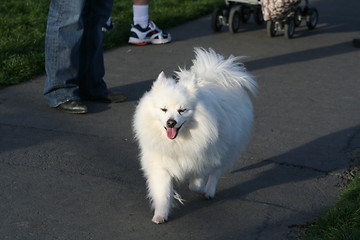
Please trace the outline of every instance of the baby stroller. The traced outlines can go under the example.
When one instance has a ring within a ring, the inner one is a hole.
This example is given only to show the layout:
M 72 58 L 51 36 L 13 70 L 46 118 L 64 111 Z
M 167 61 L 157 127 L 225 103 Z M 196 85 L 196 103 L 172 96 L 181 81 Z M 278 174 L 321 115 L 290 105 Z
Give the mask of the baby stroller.
M 266 25 L 267 35 L 270 37 L 274 37 L 278 31 L 284 32 L 284 36 L 288 39 L 292 38 L 295 32 L 295 27 L 299 27 L 304 19 L 309 30 L 311 30 L 315 28 L 317 24 L 319 15 L 316 8 L 310 8 L 309 5 L 308 0 L 305 0 L 305 5 L 302 9 L 300 6 L 301 0 L 263 0 L 261 2 L 264 21 L 266 21 Z
M 213 13 L 211 19 L 211 25 L 214 32 L 218 32 L 222 30 L 222 26 L 228 26 L 231 33 L 235 33 L 239 31 L 241 22 L 247 23 L 253 13 L 255 22 L 260 25 L 264 22 L 261 9 L 261 0 L 225 0 L 226 8 L 224 9 L 217 8 Z
M 310 8 L 307 0 L 305 0 L 306 4 L 302 9 L 300 6 L 301 0 L 225 0 L 227 8 L 223 9 L 216 8 L 211 17 L 211 26 L 214 32 L 220 32 L 223 26 L 228 26 L 231 33 L 236 33 L 240 28 L 240 22 L 246 23 L 253 13 L 255 22 L 260 25 L 266 20 L 266 25 L 267 35 L 270 37 L 274 37 L 279 32 L 284 32 L 285 38 L 289 39 L 292 38 L 295 32 L 295 27 L 299 27 L 304 19 L 309 30 L 314 29 L 317 24 L 319 15 L 316 8 Z

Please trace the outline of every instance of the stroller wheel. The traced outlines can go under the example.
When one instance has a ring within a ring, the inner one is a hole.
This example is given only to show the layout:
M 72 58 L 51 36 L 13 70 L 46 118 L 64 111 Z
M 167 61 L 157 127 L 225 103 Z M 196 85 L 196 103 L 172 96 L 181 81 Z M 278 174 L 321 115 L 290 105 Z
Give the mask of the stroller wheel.
M 237 7 L 233 7 L 230 9 L 229 18 L 229 29 L 231 33 L 235 33 L 239 31 L 240 27 L 240 12 L 239 12 Z
M 273 21 L 270 20 L 266 22 L 266 26 L 267 34 L 269 37 L 273 37 L 275 36 L 277 31 L 276 27 L 276 23 Z
M 301 25 L 302 19 L 302 11 L 301 7 L 297 7 L 297 9 L 295 11 L 294 15 L 295 27 L 299 27 Z
M 285 22 L 284 27 L 284 34 L 286 39 L 291 39 L 293 37 L 295 30 L 295 22 L 294 18 L 290 18 Z
M 306 24 L 309 30 L 311 30 L 315 28 L 317 24 L 319 15 L 317 9 L 315 8 L 311 8 L 308 10 L 308 14 L 306 16 Z
M 222 28 L 224 20 L 223 11 L 221 9 L 217 8 L 218 9 L 215 9 L 212 15 L 211 20 L 211 26 L 213 31 L 216 32 L 220 32 Z

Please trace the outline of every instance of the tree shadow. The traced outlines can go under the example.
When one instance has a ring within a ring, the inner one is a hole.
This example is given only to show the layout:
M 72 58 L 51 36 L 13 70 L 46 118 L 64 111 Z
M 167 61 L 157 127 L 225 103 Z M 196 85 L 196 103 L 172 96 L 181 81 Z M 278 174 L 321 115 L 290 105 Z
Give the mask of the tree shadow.
M 309 49 L 297 52 L 279 55 L 261 59 L 245 62 L 245 65 L 251 70 L 257 70 L 276 66 L 289 64 L 309 61 L 310 60 L 319 59 L 329 57 L 359 50 L 359 49 L 353 47 L 350 41 L 344 42 L 318 48 Z

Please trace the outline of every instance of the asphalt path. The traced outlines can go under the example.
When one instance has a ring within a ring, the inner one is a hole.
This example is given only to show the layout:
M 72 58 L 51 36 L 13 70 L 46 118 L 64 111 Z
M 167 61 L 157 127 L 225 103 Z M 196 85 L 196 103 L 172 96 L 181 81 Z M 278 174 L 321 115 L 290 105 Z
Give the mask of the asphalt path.
M 294 239 L 301 230 L 301 226 L 312 221 L 316 215 L 332 205 L 338 197 L 345 179 L 344 173 L 351 167 L 359 166 L 360 140 L 360 51 L 351 44 L 352 38 L 360 38 L 359 1 L 318 0 L 309 2 L 320 12 L 319 22 L 315 30 L 309 31 L 303 23 L 296 31 L 293 39 L 288 40 L 281 34 L 273 38 L 268 38 L 264 26 L 257 26 L 252 20 L 247 24 L 242 24 L 239 34 L 231 34 L 225 26 L 220 33 L 214 34 L 210 27 L 210 15 L 168 30 L 175 40 L 169 44 L 158 46 L 124 46 L 105 53 L 106 74 L 105 78 L 111 90 L 122 91 L 128 98 L 127 102 L 115 104 L 88 103 L 90 113 L 83 115 L 66 114 L 47 107 L 42 95 L 44 75 L 28 82 L 0 90 L 0 239 L 42 240 L 53 239 L 99 239 L 104 240 L 127 239 L 220 239 L 252 240 L 257 239 Z M 220 54 L 242 56 L 245 66 L 256 78 L 260 87 L 258 97 L 254 98 L 255 118 L 252 140 L 247 151 L 231 172 L 226 173 L 220 180 L 215 200 L 205 201 L 188 191 L 185 184 L 177 187 L 178 191 L 186 201 L 184 205 L 176 204 L 167 224 L 156 225 L 151 222 L 152 215 L 146 195 L 145 181 L 139 168 L 138 151 L 131 128 L 132 117 L 138 100 L 161 71 L 170 76 L 179 67 L 189 67 L 194 56 L 193 47 L 212 48 Z

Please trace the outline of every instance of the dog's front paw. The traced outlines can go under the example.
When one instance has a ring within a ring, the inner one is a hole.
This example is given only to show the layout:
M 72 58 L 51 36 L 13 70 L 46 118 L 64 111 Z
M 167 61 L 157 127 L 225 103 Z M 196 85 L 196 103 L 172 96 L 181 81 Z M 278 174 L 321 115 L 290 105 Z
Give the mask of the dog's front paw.
M 159 215 L 154 215 L 153 219 L 152 217 L 152 222 L 156 223 L 157 224 L 165 223 L 167 220 L 168 219 L 163 216 Z

